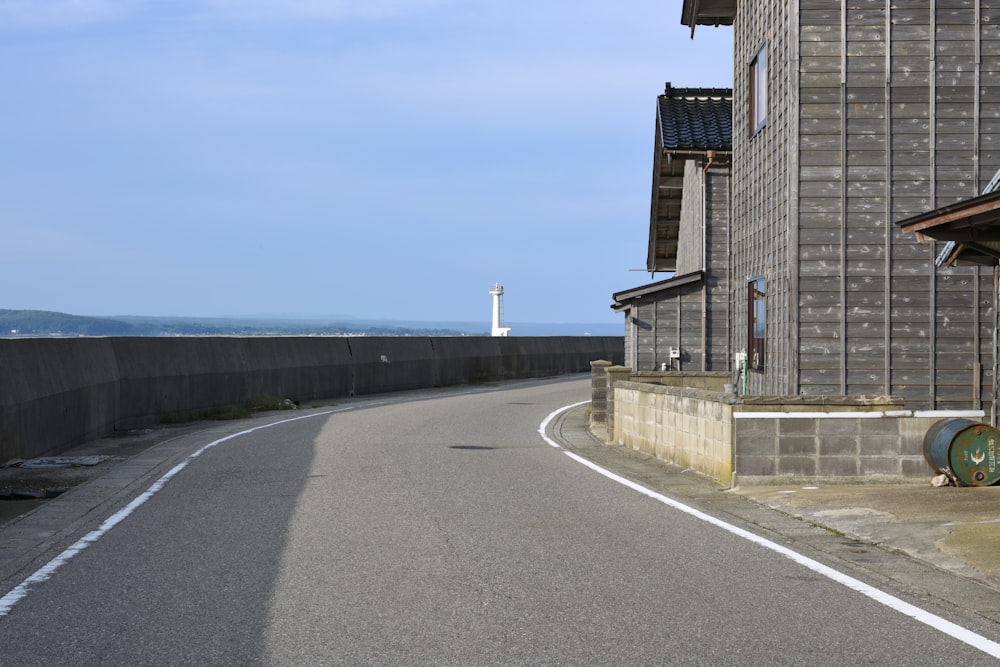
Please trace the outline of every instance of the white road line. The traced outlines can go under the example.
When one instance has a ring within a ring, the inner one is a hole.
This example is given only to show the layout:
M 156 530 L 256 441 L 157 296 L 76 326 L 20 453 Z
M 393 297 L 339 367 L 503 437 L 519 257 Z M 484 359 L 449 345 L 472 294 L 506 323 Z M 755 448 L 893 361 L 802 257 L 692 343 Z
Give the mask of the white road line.
M 282 420 L 248 429 L 220 438 L 201 447 L 157 480 L 143 493 L 138 496 L 122 509 L 107 519 L 96 529 L 85 535 L 0 598 L 0 618 L 4 617 L 37 586 L 49 580 L 60 569 L 86 548 L 97 541 L 156 494 L 176 475 L 206 451 L 226 441 L 260 430 L 300 420 L 342 412 L 422 399 L 418 398 L 386 399 L 369 400 L 356 405 L 352 405 Z M 494 388 L 474 388 L 447 394 L 449 396 L 463 396 L 477 394 L 497 390 Z
M 563 407 L 549 414 L 541 423 L 538 429 L 538 431 L 544 441 L 551 446 L 558 449 L 562 449 L 562 447 L 556 442 L 548 437 L 546 431 L 549 424 L 555 417 L 564 412 L 579 406 L 590 403 L 588 399 L 587 401 L 583 401 Z
M 0 598 L 0 619 L 8 615 L 15 605 L 26 597 L 33 588 L 51 579 L 53 575 L 79 553 L 98 540 L 157 493 L 176 475 L 195 459 L 211 448 L 226 441 L 260 430 L 300 420 L 342 412 L 422 399 L 404 399 L 390 399 L 370 400 L 357 404 L 282 420 L 248 429 L 220 438 L 201 447 L 157 480 L 143 493 L 138 496 L 122 509 L 107 519 L 96 529 L 85 535 Z M 452 393 L 448 396 L 461 396 L 493 391 L 493 389 L 476 388 Z
M 353 406 L 314 413 L 258 426 L 214 440 L 195 451 L 153 483 L 148 489 L 102 523 L 99 527 L 85 535 L 23 581 L 0 599 L 0 618 L 8 615 L 15 605 L 26 597 L 33 588 L 47 581 L 62 567 L 78 554 L 105 535 L 116 525 L 130 515 L 162 489 L 168 482 L 189 464 L 208 450 L 226 441 L 260 430 L 296 421 L 353 409 Z
M 548 424 L 559 414 L 589 402 L 585 401 L 560 408 L 547 416 L 538 429 L 545 443 L 562 450 L 567 456 L 612 480 L 677 510 L 779 554 L 815 572 L 862 594 L 879 603 L 916 620 L 996 658 L 1000 658 L 1000 644 L 856 579 L 774 542 L 663 495 L 605 469 L 572 452 L 565 450 L 545 433 Z

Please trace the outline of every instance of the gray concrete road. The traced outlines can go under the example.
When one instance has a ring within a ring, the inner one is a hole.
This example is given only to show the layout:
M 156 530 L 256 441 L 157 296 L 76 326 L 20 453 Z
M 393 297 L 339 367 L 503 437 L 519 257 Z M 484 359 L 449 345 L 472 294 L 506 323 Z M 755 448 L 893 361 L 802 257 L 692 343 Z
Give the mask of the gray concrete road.
M 304 410 L 293 422 L 276 417 L 251 432 L 204 433 L 202 444 L 216 443 L 194 458 L 175 457 L 184 465 L 133 511 L 102 505 L 80 530 L 97 529 L 91 543 L 72 557 L 57 554 L 58 571 L 42 573 L 0 620 L 0 665 L 85 664 L 353 665 L 632 664 L 993 664 L 994 660 L 951 627 L 923 623 L 763 545 L 621 484 L 547 444 L 537 429 L 557 408 L 588 399 L 589 378 L 435 395 L 425 400 L 384 399 L 384 404 L 343 411 Z M 969 633 L 986 641 L 998 639 L 995 627 L 984 623 Z M 889 590 L 884 597 L 920 605 L 910 592 Z M 108 515 L 114 527 L 99 528 Z

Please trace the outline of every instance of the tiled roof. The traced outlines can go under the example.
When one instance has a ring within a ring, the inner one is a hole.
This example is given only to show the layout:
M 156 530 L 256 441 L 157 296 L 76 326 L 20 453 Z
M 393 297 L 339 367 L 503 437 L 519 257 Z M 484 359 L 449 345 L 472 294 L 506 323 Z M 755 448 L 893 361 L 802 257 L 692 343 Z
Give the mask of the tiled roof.
M 732 90 L 723 88 L 674 88 L 667 82 L 665 92 L 658 97 L 662 147 L 665 150 L 702 151 L 707 150 L 732 151 Z

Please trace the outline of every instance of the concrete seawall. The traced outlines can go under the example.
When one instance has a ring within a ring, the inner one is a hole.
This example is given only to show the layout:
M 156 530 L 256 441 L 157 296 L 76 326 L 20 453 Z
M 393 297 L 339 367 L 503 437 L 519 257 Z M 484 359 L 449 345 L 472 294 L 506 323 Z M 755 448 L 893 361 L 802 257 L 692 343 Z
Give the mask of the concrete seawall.
M 105 436 L 112 432 L 156 424 L 167 418 L 185 418 L 194 413 L 268 397 L 305 401 L 433 387 L 550 376 L 590 371 L 590 361 L 604 359 L 620 365 L 624 358 L 622 337 L 202 337 L 180 338 L 138 338 L 0 339 L 0 461 L 55 454 L 79 443 Z

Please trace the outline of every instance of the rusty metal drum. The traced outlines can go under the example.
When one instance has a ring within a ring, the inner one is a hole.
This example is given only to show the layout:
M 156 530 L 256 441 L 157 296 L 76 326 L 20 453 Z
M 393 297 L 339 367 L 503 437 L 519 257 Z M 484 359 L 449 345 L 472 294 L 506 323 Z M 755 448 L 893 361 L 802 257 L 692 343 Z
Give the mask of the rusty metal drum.
M 987 486 L 1000 482 L 1000 462 L 997 457 L 1000 446 L 1000 431 L 986 424 L 962 418 L 948 418 L 937 422 L 927 431 L 923 444 L 923 452 L 926 460 L 935 471 L 946 475 L 958 484 L 968 486 Z

